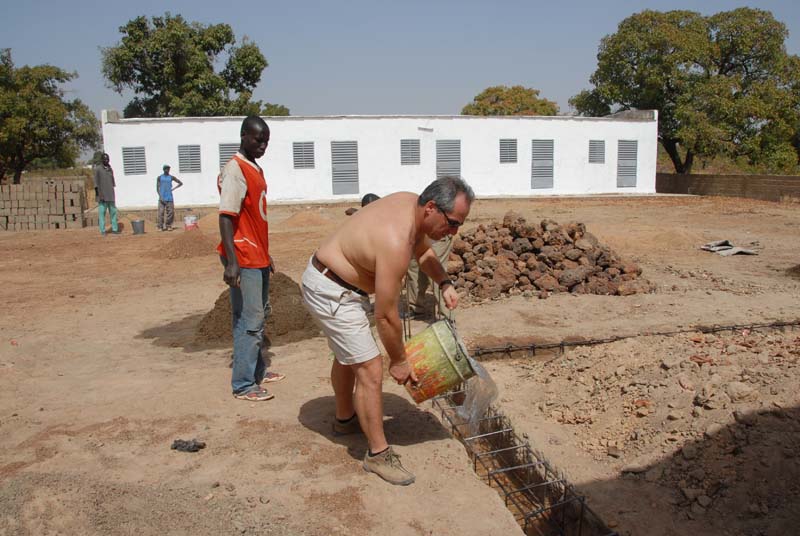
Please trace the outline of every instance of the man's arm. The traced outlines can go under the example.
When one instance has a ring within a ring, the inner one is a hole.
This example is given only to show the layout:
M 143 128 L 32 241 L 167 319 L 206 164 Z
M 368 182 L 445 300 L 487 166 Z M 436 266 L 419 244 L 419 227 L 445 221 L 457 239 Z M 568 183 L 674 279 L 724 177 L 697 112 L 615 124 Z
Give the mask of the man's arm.
M 404 384 L 409 381 L 416 384 L 417 378 L 408 362 L 402 338 L 402 325 L 399 314 L 398 304 L 401 282 L 407 268 L 407 262 L 410 252 L 394 251 L 390 251 L 392 247 L 385 247 L 376 252 L 375 285 L 375 317 L 378 333 L 390 360 L 389 372 L 399 384 Z
M 237 258 L 233 241 L 233 216 L 226 214 L 219 214 L 219 225 L 221 240 L 227 261 L 224 272 L 224 279 L 225 283 L 232 287 L 238 287 L 240 282 L 240 269 Z
M 95 195 L 95 201 L 99 200 L 98 176 L 99 169 L 96 166 L 93 171 L 93 184 Z
M 174 190 L 182 186 L 183 184 L 177 177 L 173 176 L 171 176 L 173 182 L 177 183 L 177 187 L 176 185 L 173 189 Z
M 159 201 L 161 197 L 160 194 L 159 182 L 160 177 L 157 177 L 156 180 L 156 191 L 159 198 Z

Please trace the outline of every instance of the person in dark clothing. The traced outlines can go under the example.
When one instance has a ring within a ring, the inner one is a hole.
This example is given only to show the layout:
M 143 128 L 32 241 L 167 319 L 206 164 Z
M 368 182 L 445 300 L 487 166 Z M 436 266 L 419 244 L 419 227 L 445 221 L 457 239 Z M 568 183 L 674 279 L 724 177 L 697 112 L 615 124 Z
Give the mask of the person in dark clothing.
M 99 219 L 98 217 L 101 236 L 106 234 L 105 219 L 105 214 L 108 209 L 111 220 L 111 232 L 114 234 L 119 234 L 118 221 L 118 213 L 115 204 L 115 182 L 113 170 L 110 165 L 110 159 L 108 153 L 103 153 L 102 158 L 102 164 L 94 168 L 93 182 L 94 182 L 95 197 L 98 205 Z

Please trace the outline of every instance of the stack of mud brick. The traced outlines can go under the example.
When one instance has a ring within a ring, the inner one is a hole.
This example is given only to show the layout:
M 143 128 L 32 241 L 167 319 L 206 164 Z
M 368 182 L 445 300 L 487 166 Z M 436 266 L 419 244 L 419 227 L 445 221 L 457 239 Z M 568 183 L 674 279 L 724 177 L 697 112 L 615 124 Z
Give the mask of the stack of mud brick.
M 85 224 L 84 211 L 88 206 L 83 185 L 76 181 L 49 181 L 32 182 L 14 185 L 0 185 L 0 230 L 15 231 L 83 228 Z

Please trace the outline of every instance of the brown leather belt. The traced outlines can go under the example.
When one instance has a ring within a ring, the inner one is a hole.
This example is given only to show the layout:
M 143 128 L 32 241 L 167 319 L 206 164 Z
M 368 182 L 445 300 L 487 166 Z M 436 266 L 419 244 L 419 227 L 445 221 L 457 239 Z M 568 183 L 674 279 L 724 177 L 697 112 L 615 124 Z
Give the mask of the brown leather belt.
M 346 282 L 321 262 L 314 253 L 311 262 L 314 267 L 327 278 L 346 289 L 354 292 L 362 296 L 368 296 L 368 294 L 362 290 Z

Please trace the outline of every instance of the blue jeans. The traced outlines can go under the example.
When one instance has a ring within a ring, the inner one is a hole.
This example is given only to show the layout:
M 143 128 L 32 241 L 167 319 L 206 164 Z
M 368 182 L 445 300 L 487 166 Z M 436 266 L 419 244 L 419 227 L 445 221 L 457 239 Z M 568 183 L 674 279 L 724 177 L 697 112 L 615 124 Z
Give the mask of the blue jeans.
M 231 385 L 234 394 L 246 393 L 258 389 L 266 371 L 266 365 L 263 360 L 261 354 L 265 320 L 270 311 L 269 297 L 270 267 L 258 269 L 241 268 L 240 287 L 230 287 L 232 314 L 233 350 L 233 360 Z M 222 258 L 223 266 L 228 262 Z
M 99 226 L 101 234 L 105 234 L 106 230 L 105 225 L 105 215 L 107 209 L 110 213 L 112 233 L 118 232 L 118 222 L 117 220 L 118 212 L 114 201 L 108 202 L 98 201 L 99 222 Z

